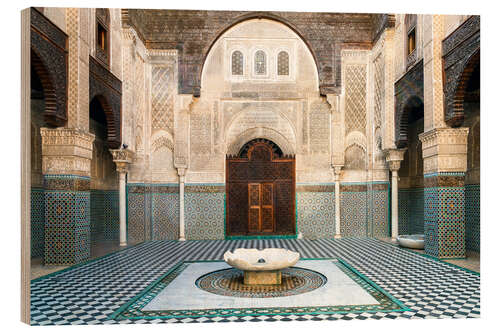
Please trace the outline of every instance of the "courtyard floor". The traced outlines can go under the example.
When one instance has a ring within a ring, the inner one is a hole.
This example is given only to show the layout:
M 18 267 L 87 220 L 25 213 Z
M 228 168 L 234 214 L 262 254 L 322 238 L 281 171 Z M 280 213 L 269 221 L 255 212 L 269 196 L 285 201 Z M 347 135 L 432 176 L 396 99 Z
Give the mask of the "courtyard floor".
M 433 259 L 413 251 L 405 250 L 376 239 L 345 238 L 341 239 L 298 240 L 292 239 L 192 241 L 154 241 L 140 244 L 91 261 L 31 280 L 31 325 L 146 323 L 203 322 L 284 321 L 374 319 L 395 319 L 399 317 L 412 319 L 433 318 L 467 318 L 480 316 L 480 274 L 443 261 Z M 303 312 L 292 310 L 277 314 L 267 312 L 249 311 L 247 315 L 218 313 L 148 317 L 133 320 L 118 315 L 143 298 L 169 278 L 169 274 L 184 262 L 201 262 L 221 260 L 225 251 L 241 247 L 252 248 L 282 247 L 299 252 L 302 258 L 329 258 L 343 263 L 352 269 L 351 275 L 369 288 L 376 289 L 401 306 L 399 311 L 321 311 Z

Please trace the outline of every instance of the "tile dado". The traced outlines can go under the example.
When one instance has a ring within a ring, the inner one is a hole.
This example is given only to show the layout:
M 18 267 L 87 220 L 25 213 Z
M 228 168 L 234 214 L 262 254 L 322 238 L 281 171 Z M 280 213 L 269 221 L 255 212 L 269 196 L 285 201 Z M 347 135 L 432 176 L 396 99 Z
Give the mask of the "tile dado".
M 399 217 L 399 221 L 398 225 L 399 229 L 399 234 L 420 234 L 424 233 L 424 188 L 409 188 L 407 189 L 399 189 L 398 193 Z
M 179 183 L 155 184 L 131 183 L 127 185 L 128 209 L 128 239 L 129 243 L 134 244 L 150 240 L 171 239 L 178 239 L 179 233 Z
M 298 232 L 302 233 L 303 237 L 310 239 L 325 238 L 332 238 L 335 234 L 335 196 L 333 191 L 328 192 L 324 191 L 322 186 L 306 186 L 310 191 L 303 190 L 296 193 L 297 229 Z
M 427 184 L 457 184 L 457 186 L 438 186 L 426 187 L 424 190 L 424 228 L 426 240 L 425 245 L 425 252 L 430 255 L 441 258 L 461 258 L 465 257 L 465 237 L 466 229 L 465 220 L 466 216 L 465 205 L 465 187 L 462 185 L 464 181 L 457 178 L 460 177 L 465 178 L 463 173 L 436 173 L 432 174 L 424 175 L 424 179 L 435 178 L 440 179 L 427 181 Z M 449 180 L 443 179 L 450 176 Z
M 480 252 L 480 184 L 469 184 L 465 186 L 465 213 L 466 245 L 466 249 L 468 250 Z
M 117 190 L 90 190 L 90 209 L 91 239 L 92 243 L 100 241 L 115 240 L 119 240 L 119 195 Z
M 45 223 L 44 232 L 45 234 L 44 263 L 48 265 L 71 265 L 81 263 L 90 257 L 90 191 L 62 190 L 49 190 L 45 189 L 44 193 L 45 215 Z M 74 178 L 73 184 L 77 182 L 83 177 L 67 175 L 59 177 L 63 181 Z M 46 177 L 56 182 L 54 176 Z
M 44 249 L 45 235 L 44 230 L 45 218 L 44 195 L 44 188 L 31 188 L 31 231 L 31 257 L 34 258 L 43 257 L 44 253 Z

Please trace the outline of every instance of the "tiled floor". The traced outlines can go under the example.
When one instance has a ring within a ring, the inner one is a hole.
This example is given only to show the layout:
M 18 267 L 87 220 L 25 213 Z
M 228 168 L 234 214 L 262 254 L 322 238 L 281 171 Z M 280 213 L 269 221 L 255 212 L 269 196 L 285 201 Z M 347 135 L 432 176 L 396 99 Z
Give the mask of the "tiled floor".
M 473 271 L 479 273 L 480 271 L 480 252 L 468 251 L 467 250 L 465 259 L 444 259 L 443 261 L 462 267 Z M 405 249 L 407 250 L 416 252 L 422 254 L 426 253 L 424 250 L 410 249 Z M 383 238 L 382 241 L 387 242 L 393 244 L 390 238 Z
M 394 319 L 400 317 L 413 319 L 426 318 L 451 318 L 480 317 L 480 275 L 453 265 L 402 249 L 375 239 L 344 238 L 336 240 L 327 239 L 311 240 L 280 239 L 276 240 L 190 241 L 183 242 L 171 241 L 157 241 L 144 243 L 94 261 L 31 281 L 31 323 L 37 325 L 64 324 L 93 324 L 187 322 L 217 322 L 315 320 L 362 319 Z M 110 320 L 109 316 L 163 275 L 178 262 L 184 260 L 220 260 L 226 250 L 232 250 L 239 247 L 284 247 L 299 252 L 303 258 L 340 258 L 408 307 L 412 311 L 338 314 L 300 315 L 272 315 L 186 318 L 125 320 L 119 321 Z
M 31 279 L 33 279 L 53 273 L 69 267 L 70 266 L 62 266 L 44 265 L 42 258 L 31 258 Z M 118 241 L 101 241 L 103 242 L 94 243 L 91 248 L 91 259 L 95 259 L 125 248 L 120 246 Z

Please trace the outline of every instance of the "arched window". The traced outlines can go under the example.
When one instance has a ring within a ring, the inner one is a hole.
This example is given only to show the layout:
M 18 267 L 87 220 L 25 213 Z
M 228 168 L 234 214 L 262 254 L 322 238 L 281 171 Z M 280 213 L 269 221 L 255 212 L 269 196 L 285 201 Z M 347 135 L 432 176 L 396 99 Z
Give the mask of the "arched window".
M 287 52 L 285 51 L 281 51 L 278 55 L 278 59 L 277 63 L 278 65 L 277 69 L 278 75 L 282 75 L 287 76 L 289 75 L 289 56 Z
M 255 74 L 260 75 L 265 75 L 266 73 L 266 55 L 264 51 L 260 50 L 255 53 L 254 60 L 254 70 Z
M 234 51 L 232 54 L 231 65 L 232 71 L 232 75 L 243 75 L 243 56 L 242 52 L 238 51 Z
M 413 65 L 416 61 L 416 52 L 415 51 L 417 47 L 416 40 L 417 34 L 416 36 L 417 15 L 413 14 L 409 14 L 405 16 L 406 39 L 406 49 L 407 63 L 407 67 Z

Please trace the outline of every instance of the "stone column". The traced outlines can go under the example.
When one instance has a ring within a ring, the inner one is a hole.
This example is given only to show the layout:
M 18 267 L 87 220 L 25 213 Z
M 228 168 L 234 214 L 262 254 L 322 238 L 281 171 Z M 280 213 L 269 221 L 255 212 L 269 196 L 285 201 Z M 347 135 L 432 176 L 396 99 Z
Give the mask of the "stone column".
M 385 151 L 386 156 L 386 160 L 389 164 L 389 168 L 392 174 L 391 189 L 392 187 L 391 204 L 392 209 L 391 214 L 391 241 L 395 242 L 398 235 L 398 175 L 398 171 L 400 167 L 401 162 L 404 157 L 406 149 L 389 149 Z
M 120 246 L 127 246 L 127 233 L 126 210 L 126 175 L 128 171 L 129 164 L 132 162 L 132 158 L 133 152 L 127 149 L 116 149 L 110 151 L 113 157 L 113 161 L 115 162 L 118 174 L 119 174 L 119 224 Z
M 342 166 L 338 165 L 333 167 L 334 171 L 335 187 L 335 233 L 334 238 L 339 239 L 337 238 L 341 238 L 340 227 L 340 174 Z
M 70 128 L 59 128 L 53 129 L 41 128 L 42 146 L 42 171 L 44 176 L 45 226 L 45 238 L 44 261 L 46 265 L 75 265 L 90 258 L 90 168 L 92 156 L 92 146 L 95 135 L 81 130 Z
M 179 182 L 179 207 L 180 211 L 179 212 L 179 241 L 185 241 L 185 228 L 184 207 L 184 196 L 185 174 L 185 168 L 178 168 Z
M 418 135 L 422 145 L 424 168 L 424 211 L 425 253 L 440 258 L 465 258 L 465 173 L 467 169 L 467 144 L 468 128 L 436 128 Z

